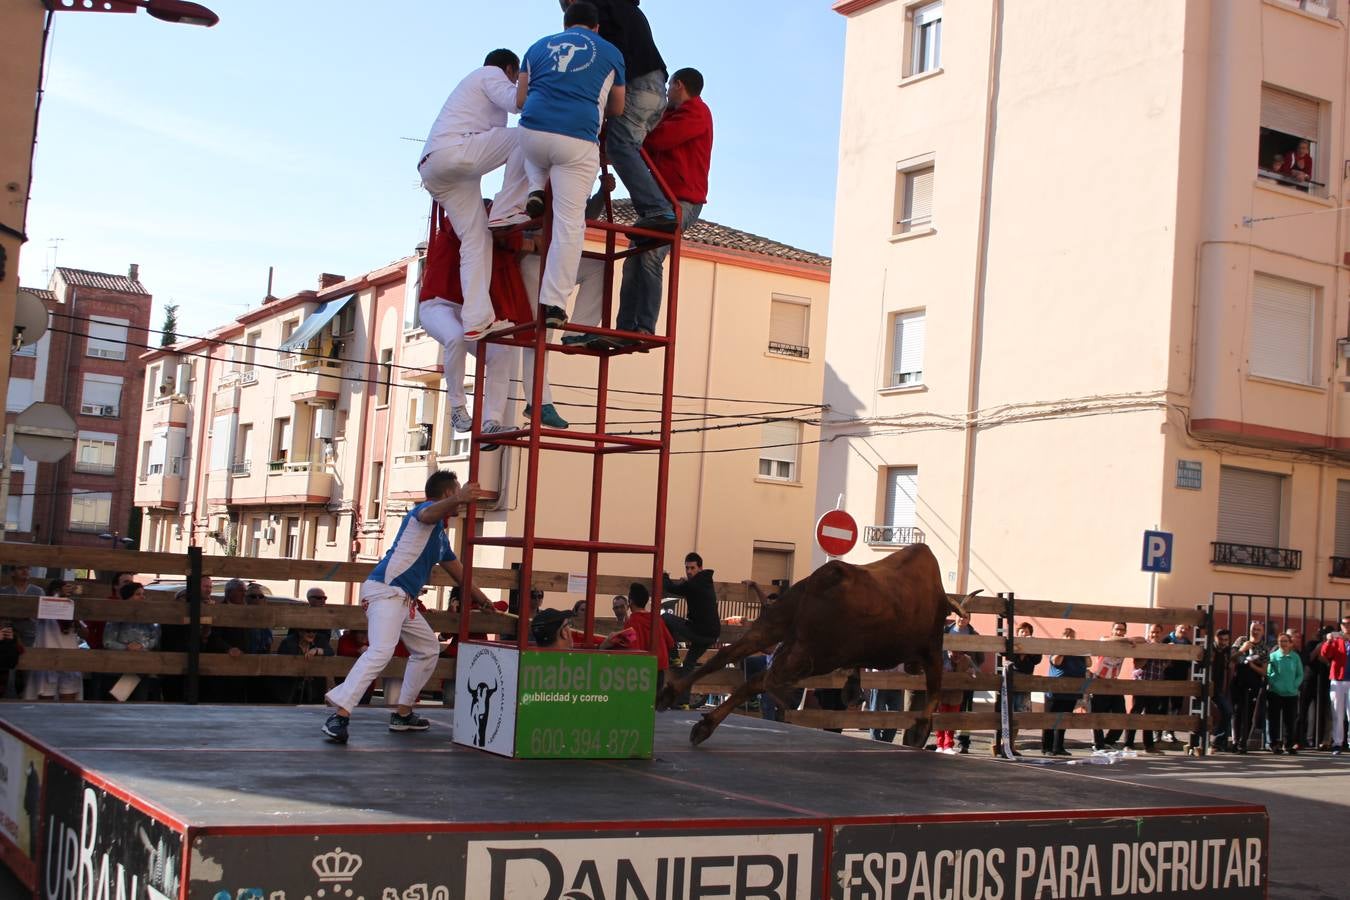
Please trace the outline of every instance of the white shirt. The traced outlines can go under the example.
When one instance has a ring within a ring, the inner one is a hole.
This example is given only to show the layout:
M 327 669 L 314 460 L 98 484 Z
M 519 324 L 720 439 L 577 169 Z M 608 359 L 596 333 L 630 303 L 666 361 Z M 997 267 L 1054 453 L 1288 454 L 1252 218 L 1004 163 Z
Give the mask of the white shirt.
M 457 143 L 459 138 L 507 126 L 507 114 L 516 113 L 516 86 L 499 67 L 483 66 L 468 74 L 450 94 L 433 124 L 423 150 L 423 156 Z

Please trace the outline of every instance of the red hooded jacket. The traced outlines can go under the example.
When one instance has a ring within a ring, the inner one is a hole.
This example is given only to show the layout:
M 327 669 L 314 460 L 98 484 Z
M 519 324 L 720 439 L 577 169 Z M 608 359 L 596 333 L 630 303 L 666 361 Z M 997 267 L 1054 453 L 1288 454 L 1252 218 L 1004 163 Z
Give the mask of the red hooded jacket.
M 707 203 L 708 177 L 713 141 L 713 122 L 710 110 L 700 97 L 692 97 L 676 107 L 669 107 L 658 124 L 649 134 L 644 143 L 644 148 L 651 158 L 653 165 L 680 201 L 699 204 Z

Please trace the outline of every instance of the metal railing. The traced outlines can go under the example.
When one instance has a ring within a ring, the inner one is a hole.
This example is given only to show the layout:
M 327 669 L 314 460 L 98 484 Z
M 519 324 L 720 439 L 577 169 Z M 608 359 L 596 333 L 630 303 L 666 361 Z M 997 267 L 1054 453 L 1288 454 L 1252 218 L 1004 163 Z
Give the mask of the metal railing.
M 78 461 L 74 463 L 74 471 L 85 474 L 108 475 L 113 475 L 116 471 L 116 466 L 112 464 L 94 463 Z
M 809 347 L 805 346 L 773 341 L 768 341 L 768 353 L 806 359 L 809 357 Z
M 1287 548 L 1268 547 L 1217 541 L 1212 543 L 1213 552 L 1211 562 L 1215 564 L 1286 570 L 1301 570 L 1301 551 Z
M 923 530 L 910 526 L 898 526 L 872 525 L 864 527 L 864 542 L 873 546 L 904 546 L 926 542 L 926 536 Z
M 234 462 L 230 468 L 231 475 L 240 476 L 245 476 L 251 474 L 252 463 L 248 460 Z

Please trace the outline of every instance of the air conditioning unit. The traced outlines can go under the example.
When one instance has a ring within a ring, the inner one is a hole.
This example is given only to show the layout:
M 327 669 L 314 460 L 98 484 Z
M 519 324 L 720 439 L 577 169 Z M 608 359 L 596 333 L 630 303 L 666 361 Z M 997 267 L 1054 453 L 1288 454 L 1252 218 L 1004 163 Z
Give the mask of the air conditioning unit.
M 264 538 L 269 543 L 275 542 L 276 536 L 276 528 L 269 526 L 264 529 Z
M 328 407 L 315 408 L 313 417 L 314 425 L 314 435 L 315 439 L 332 440 L 335 436 L 335 410 Z

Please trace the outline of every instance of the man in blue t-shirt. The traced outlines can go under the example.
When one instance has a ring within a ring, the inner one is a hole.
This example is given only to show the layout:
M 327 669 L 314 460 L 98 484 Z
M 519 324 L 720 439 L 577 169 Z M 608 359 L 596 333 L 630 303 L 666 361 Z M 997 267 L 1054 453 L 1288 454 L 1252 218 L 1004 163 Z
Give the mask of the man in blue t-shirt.
M 563 309 L 576 283 L 585 231 L 585 203 L 599 170 L 598 138 L 604 116 L 622 114 L 625 101 L 625 69 L 621 52 L 598 35 L 599 17 L 596 7 L 585 0 L 577 0 L 566 9 L 563 32 L 540 39 L 526 52 L 517 84 L 517 103 L 522 109 L 519 140 L 531 193 L 530 215 L 542 212 L 542 190 L 546 181 L 552 186 L 553 230 L 538 303 Z
M 346 744 L 351 709 L 359 704 L 367 688 L 387 665 L 400 639 L 410 654 L 396 699 L 397 708 L 390 716 L 389 731 L 400 732 L 428 730 L 429 720 L 414 714 L 413 707 L 434 670 L 441 649 L 438 638 L 418 608 L 417 599 L 437 564 L 457 583 L 462 583 L 463 569 L 450 547 L 443 522 L 459 505 L 485 495 L 475 483 L 460 487 L 453 472 L 439 471 L 430 476 L 425 485 L 426 501 L 407 512 L 392 545 L 361 587 L 360 598 L 367 617 L 368 649 L 358 658 L 344 681 L 326 694 L 326 703 L 336 708 L 322 728 L 329 741 Z M 473 602 L 478 608 L 491 609 L 490 601 L 475 588 Z

